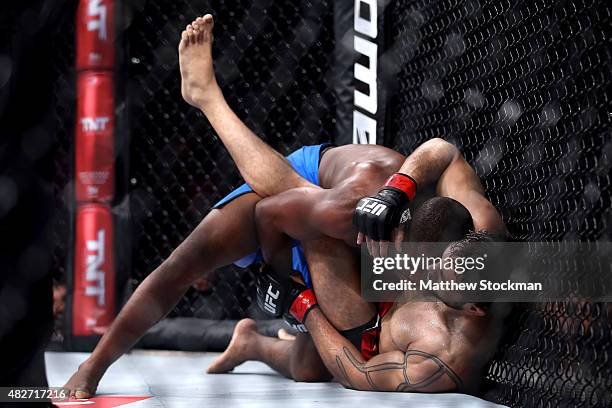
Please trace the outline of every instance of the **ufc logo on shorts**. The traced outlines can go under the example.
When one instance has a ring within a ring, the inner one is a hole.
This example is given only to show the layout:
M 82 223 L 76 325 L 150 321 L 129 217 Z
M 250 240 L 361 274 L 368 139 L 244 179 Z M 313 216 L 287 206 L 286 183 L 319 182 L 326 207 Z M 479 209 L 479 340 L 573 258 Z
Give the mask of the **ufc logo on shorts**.
M 387 209 L 387 205 L 379 202 L 370 200 L 369 199 L 365 199 L 361 201 L 361 205 L 356 208 L 356 210 L 361 211 L 372 214 L 378 217 L 383 211 Z
M 88 9 L 87 14 L 89 18 L 87 25 L 87 31 L 98 31 L 98 38 L 101 40 L 106 40 L 107 38 L 106 24 L 107 20 L 107 7 L 101 4 L 102 0 L 89 0 L 88 5 Z
M 270 284 L 265 297 L 264 306 L 265 310 L 273 314 L 276 314 L 277 305 L 276 305 L 275 301 L 279 298 L 280 292 L 279 290 L 274 291 L 272 285 Z

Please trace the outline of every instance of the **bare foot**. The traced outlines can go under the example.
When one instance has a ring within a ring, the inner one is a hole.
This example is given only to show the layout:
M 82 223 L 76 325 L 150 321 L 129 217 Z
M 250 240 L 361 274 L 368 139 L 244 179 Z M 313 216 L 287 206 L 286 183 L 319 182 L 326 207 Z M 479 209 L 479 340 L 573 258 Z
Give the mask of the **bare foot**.
M 212 98 L 212 96 L 220 94 L 220 90 L 217 84 L 214 72 L 212 57 L 212 46 L 213 36 L 212 32 L 214 23 L 212 15 L 206 14 L 205 16 L 199 17 L 186 27 L 182 34 L 178 49 L 179 53 L 179 62 L 182 82 L 181 87 L 182 95 L 186 102 L 195 107 L 202 109 Z
M 253 343 L 258 335 L 256 326 L 256 322 L 252 319 L 243 319 L 237 323 L 235 328 L 229 345 L 222 355 L 217 358 L 207 369 L 207 373 L 226 373 L 232 370 L 237 366 L 250 359 L 253 351 Z
M 95 374 L 92 370 L 89 369 L 86 363 L 81 365 L 77 371 L 71 377 L 63 387 L 67 394 L 72 398 L 83 399 L 90 398 L 94 396 L 101 376 Z

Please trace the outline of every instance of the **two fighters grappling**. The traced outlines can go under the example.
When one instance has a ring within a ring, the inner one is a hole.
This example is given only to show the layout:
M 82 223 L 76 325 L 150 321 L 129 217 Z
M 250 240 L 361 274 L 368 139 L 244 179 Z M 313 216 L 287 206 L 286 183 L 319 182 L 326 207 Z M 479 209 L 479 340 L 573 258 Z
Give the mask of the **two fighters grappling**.
M 65 386 L 77 397 L 91 396 L 105 370 L 175 305 L 194 279 L 235 261 L 242 265 L 264 260 L 275 272 L 264 277 L 269 280 L 287 278 L 281 271 L 296 270 L 305 286 L 283 283 L 277 288 L 285 291 L 285 312 L 306 326 L 308 333 L 299 333 L 295 341 L 259 336 L 252 320 L 239 322 L 228 350 L 209 368 L 209 372 L 224 372 L 249 359 L 261 360 L 283 374 L 296 380 L 315 381 L 335 378 L 346 387 L 363 390 L 436 392 L 457 390 L 470 391 L 477 387 L 483 367 L 491 357 L 500 334 L 499 320 L 486 307 L 438 292 L 436 302 L 408 302 L 402 296 L 392 304 L 373 305 L 361 299 L 356 241 L 364 241 L 373 255 L 385 253 L 391 240 L 403 241 L 406 209 L 414 214 L 407 238 L 413 241 L 459 241 L 459 245 L 447 250 L 452 257 L 474 241 L 491 239 L 488 233 L 467 234 L 469 230 L 506 233 L 501 217 L 485 197 L 480 181 L 455 147 L 440 139 L 429 140 L 407 157 L 381 146 L 352 145 L 337 147 L 325 145 L 304 147 L 285 158 L 252 133 L 231 110 L 215 80 L 211 51 L 213 18 L 209 15 L 197 19 L 184 30 L 179 47 L 183 98 L 205 114 L 248 183 L 219 202 L 171 256 L 142 282 L 93 352 Z M 366 212 L 375 206 L 384 211 Z

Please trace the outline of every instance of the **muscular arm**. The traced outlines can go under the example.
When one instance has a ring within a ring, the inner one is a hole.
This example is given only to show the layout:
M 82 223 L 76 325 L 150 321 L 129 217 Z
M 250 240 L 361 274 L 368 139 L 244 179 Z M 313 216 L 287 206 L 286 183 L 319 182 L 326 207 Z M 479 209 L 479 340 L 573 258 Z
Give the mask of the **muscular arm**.
M 433 138 L 422 144 L 408 156 L 398 171 L 409 175 L 416 181 L 419 188 L 421 188 L 436 182 L 454 160 L 462 155 L 455 146 L 439 138 Z
M 407 158 L 399 171 L 410 175 L 416 180 L 419 187 L 435 183 L 437 195 L 452 198 L 458 201 L 468 209 L 474 221 L 474 225 L 477 230 L 483 229 L 491 232 L 504 233 L 506 229 L 501 217 L 497 211 L 484 195 L 484 190 L 479 178 L 455 146 L 439 138 L 434 138 L 424 143 L 411 154 Z
M 486 230 L 493 233 L 504 234 L 507 232 L 505 225 L 499 213 L 490 201 L 486 198 L 483 187 L 479 178 L 466 160 L 459 153 L 451 162 L 442 174 L 437 182 L 436 189 L 437 195 L 452 198 L 458 201 L 466 207 L 473 218 L 474 226 L 476 230 Z
M 438 392 L 458 390 L 463 386 L 461 380 L 451 368 L 435 355 L 419 350 L 396 351 L 379 354 L 368 361 L 364 361 L 359 351 L 332 326 L 320 309 L 314 309 L 308 315 L 305 323 L 320 355 L 327 368 L 341 384 L 347 388 L 359 390 L 380 391 L 423 392 Z
M 272 257 L 283 247 L 289 237 L 301 241 L 316 239 L 325 236 L 340 239 L 344 239 L 347 235 L 346 229 L 350 227 L 346 221 L 352 211 L 352 202 L 347 200 L 346 205 L 341 205 L 342 195 L 333 189 L 326 189 L 305 187 L 291 189 L 285 192 L 262 200 L 257 204 L 255 212 L 260 245 L 266 262 L 270 262 Z

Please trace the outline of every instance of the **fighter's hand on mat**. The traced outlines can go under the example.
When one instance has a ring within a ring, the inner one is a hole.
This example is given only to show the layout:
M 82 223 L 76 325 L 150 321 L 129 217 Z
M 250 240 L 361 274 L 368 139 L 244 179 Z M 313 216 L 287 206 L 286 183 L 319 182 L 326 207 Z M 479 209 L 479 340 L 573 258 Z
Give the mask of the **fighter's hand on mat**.
M 361 245 L 365 241 L 372 256 L 386 255 L 388 250 L 388 243 L 393 240 L 399 252 L 405 227 L 410 219 L 409 203 L 415 196 L 417 187 L 416 182 L 410 176 L 400 173 L 394 173 L 387 181 L 384 186 L 376 195 L 363 198 L 358 202 L 353 215 L 353 223 L 358 231 L 357 244 Z
M 84 399 L 94 397 L 101 376 L 96 375 L 93 370 L 89 367 L 87 361 L 79 366 L 79 368 L 71 377 L 63 387 L 62 387 L 70 398 Z

